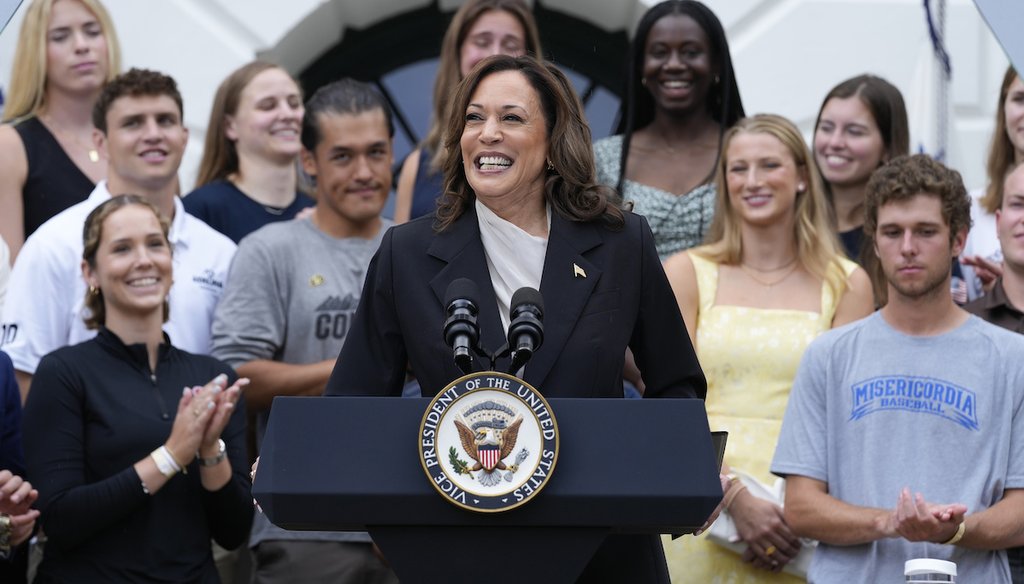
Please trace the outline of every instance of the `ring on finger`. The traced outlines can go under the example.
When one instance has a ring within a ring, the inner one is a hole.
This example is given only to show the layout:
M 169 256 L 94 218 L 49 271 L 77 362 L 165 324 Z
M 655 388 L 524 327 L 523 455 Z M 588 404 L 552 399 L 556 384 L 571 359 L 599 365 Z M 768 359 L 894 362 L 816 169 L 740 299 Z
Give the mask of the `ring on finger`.
M 766 556 L 771 556 L 776 553 L 777 549 L 775 545 L 769 545 L 765 550 L 764 552 Z

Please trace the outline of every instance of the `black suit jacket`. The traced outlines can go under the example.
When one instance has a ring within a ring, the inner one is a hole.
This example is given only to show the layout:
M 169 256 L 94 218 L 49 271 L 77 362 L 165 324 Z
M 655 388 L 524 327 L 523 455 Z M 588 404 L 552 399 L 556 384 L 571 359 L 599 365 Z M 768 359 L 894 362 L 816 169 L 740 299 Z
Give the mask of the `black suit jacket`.
M 623 397 L 622 376 L 626 346 L 632 348 L 646 385 L 645 397 L 705 397 L 706 384 L 673 294 L 656 253 L 650 228 L 644 218 L 627 212 L 624 228 L 613 230 L 599 224 L 568 221 L 553 213 L 540 289 L 545 302 L 545 339 L 525 369 L 524 379 L 548 397 Z M 329 395 L 400 395 L 409 362 L 425 396 L 432 396 L 462 375 L 442 334 L 445 315 L 444 297 L 449 283 L 462 276 L 475 282 L 481 293 L 478 319 L 483 347 L 494 352 L 505 340 L 473 205 L 447 231 L 434 233 L 430 216 L 390 229 L 370 265 L 358 310 L 325 393 Z M 655 536 L 610 535 L 592 559 L 577 582 L 670 582 L 659 537 Z M 507 370 L 507 358 L 498 363 L 497 370 Z M 586 274 L 577 276 L 574 265 Z
M 625 348 L 631 346 L 646 385 L 645 397 L 705 397 L 706 383 L 653 243 L 653 237 L 645 219 L 627 212 L 625 226 L 616 230 L 595 222 L 585 223 L 569 221 L 553 212 L 540 290 L 545 302 L 544 341 L 525 368 L 525 380 L 549 397 L 621 397 Z M 445 318 L 444 296 L 449 282 L 462 277 L 475 281 L 480 291 L 478 319 L 482 345 L 491 352 L 503 346 L 505 339 L 483 249 L 474 205 L 470 207 L 447 231 L 436 233 L 430 216 L 390 229 L 369 267 L 360 304 L 326 391 L 330 395 L 400 395 L 408 362 L 425 396 L 432 396 L 463 374 L 454 364 L 451 348 L 445 345 L 442 331 Z M 507 369 L 507 359 L 500 361 L 497 370 Z

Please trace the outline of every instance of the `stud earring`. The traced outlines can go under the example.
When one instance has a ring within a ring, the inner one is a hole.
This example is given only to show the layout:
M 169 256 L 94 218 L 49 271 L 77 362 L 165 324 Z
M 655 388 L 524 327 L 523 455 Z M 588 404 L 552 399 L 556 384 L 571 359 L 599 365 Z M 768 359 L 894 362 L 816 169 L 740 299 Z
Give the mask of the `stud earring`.
M 802 193 L 806 190 L 806 185 L 802 182 L 797 185 L 797 193 Z
M 714 78 L 714 84 L 716 84 L 716 85 L 720 83 L 720 76 L 718 75 L 717 74 Z
M 645 78 L 641 78 L 641 82 L 642 86 L 647 87 L 647 79 Z
M 98 294 L 98 289 L 94 286 L 89 286 L 88 291 L 91 296 L 94 296 Z

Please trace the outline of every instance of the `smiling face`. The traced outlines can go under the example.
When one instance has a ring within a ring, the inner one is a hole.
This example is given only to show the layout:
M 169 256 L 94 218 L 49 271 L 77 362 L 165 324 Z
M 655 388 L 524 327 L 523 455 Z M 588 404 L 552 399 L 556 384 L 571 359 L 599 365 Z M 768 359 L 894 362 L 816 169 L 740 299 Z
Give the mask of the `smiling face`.
M 391 166 L 393 161 L 391 140 L 384 112 L 377 108 L 357 114 L 321 113 L 317 117 L 320 139 L 313 152 L 302 149 L 302 160 L 305 171 L 316 178 L 317 218 L 321 226 L 338 233 L 360 234 L 365 231 L 375 235 L 381 211 L 387 200 L 392 182 Z
M 46 53 L 47 59 L 47 88 L 72 93 L 97 91 L 104 85 L 108 70 L 108 51 L 106 38 L 101 25 L 93 13 L 77 0 L 56 0 L 53 4 L 47 31 Z
M 1018 165 L 1024 161 L 1024 83 L 1019 76 L 1013 80 L 1008 88 L 1007 96 L 1004 105 L 1006 132 L 1015 152 L 1015 161 Z
M 126 96 L 115 99 L 108 109 L 106 117 L 107 130 L 105 135 L 97 130 L 96 135 L 99 148 L 106 151 L 109 161 L 108 171 L 110 180 L 120 185 L 126 192 L 143 191 L 149 192 L 162 190 L 171 182 L 177 180 L 177 173 L 188 138 L 188 131 L 182 124 L 181 113 L 175 100 L 168 95 L 146 96 Z
M 852 96 L 848 98 L 830 98 L 824 106 L 814 135 L 813 148 L 815 158 L 825 180 L 834 185 L 847 186 L 864 185 L 886 156 L 885 148 L 881 133 L 872 114 L 859 97 Z
M 150 208 L 135 204 L 118 209 L 104 219 L 99 242 L 92 265 L 83 261 L 83 275 L 88 286 L 96 288 L 102 293 L 107 326 L 111 326 L 129 319 L 163 316 L 163 305 L 172 284 L 172 259 L 171 250 L 158 219 Z
M 996 212 L 996 219 L 997 231 L 1003 255 L 1003 260 L 1006 267 L 1019 274 L 1024 274 L 1024 166 L 1017 166 L 1015 170 L 1007 176 L 1004 187 L 1003 205 Z
M 646 40 L 642 73 L 645 86 L 652 96 L 657 109 L 667 112 L 690 111 L 697 107 L 704 107 L 714 76 L 710 43 L 704 30 L 689 16 L 670 14 L 659 19 L 651 28 Z
M 481 202 L 493 209 L 509 202 L 517 204 L 534 204 L 542 201 L 548 143 L 546 123 L 539 97 L 525 76 L 517 71 L 501 71 L 490 75 L 481 80 L 473 93 L 465 113 L 465 122 L 460 142 L 464 170 L 469 184 Z
M 803 169 L 798 169 L 791 152 L 779 139 L 765 132 L 740 132 L 730 140 L 725 157 L 726 178 L 729 201 L 738 218 L 749 224 L 760 225 L 769 225 L 784 221 L 794 221 L 797 192 L 806 190 L 806 179 Z
M 967 231 L 959 233 L 951 240 L 949 226 L 942 214 L 942 205 L 939 197 L 928 193 L 920 193 L 906 200 L 892 201 L 879 207 L 875 234 L 876 252 L 889 285 L 890 300 L 895 293 L 906 299 L 933 297 L 938 294 L 949 294 L 949 280 L 951 273 L 951 262 L 962 250 Z
M 302 117 L 304 112 L 300 90 L 290 76 L 279 68 L 270 68 L 256 75 L 241 93 L 236 114 L 227 116 L 225 131 L 227 138 L 235 142 L 239 157 L 278 162 L 292 161 L 301 149 L 300 137 Z
M 476 64 L 487 57 L 498 54 L 513 56 L 522 56 L 525 52 L 525 33 L 521 24 L 517 17 L 505 10 L 490 10 L 480 15 L 473 24 L 461 44 L 459 54 L 460 77 L 464 79 Z

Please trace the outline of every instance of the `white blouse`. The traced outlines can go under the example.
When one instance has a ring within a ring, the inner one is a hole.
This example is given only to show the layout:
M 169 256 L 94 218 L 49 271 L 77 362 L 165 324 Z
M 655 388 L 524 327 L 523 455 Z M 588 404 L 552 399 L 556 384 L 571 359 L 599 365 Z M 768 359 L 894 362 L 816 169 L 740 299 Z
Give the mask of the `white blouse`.
M 477 199 L 475 203 L 481 237 L 491 281 L 494 290 L 503 327 L 506 334 L 510 323 L 510 305 L 513 294 L 522 287 L 531 287 L 539 291 L 548 239 L 543 237 L 533 236 L 512 223 L 501 218 Z M 550 234 L 551 210 L 546 208 L 548 228 Z

